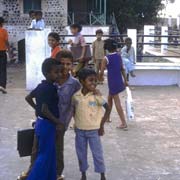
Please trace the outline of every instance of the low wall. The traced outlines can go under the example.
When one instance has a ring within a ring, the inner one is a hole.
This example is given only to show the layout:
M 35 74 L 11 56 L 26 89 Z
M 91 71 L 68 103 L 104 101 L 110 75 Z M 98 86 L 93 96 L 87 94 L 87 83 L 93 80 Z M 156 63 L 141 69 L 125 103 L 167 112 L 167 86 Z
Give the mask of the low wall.
M 168 63 L 164 64 L 166 63 L 137 63 L 135 67 L 135 72 L 136 76 L 135 78 L 131 78 L 130 76 L 130 85 L 143 86 L 165 86 L 176 85 L 180 86 L 180 64 Z

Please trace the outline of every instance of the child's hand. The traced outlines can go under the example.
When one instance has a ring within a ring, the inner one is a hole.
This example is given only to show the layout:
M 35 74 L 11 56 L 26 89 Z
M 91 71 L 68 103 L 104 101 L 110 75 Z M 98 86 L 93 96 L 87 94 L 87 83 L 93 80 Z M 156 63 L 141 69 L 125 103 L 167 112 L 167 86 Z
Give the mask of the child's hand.
M 78 61 L 80 62 L 84 62 L 84 57 L 82 55 L 79 59 L 78 57 Z
M 93 94 L 98 96 L 102 96 L 102 94 L 99 89 L 95 89 L 93 93 Z
M 99 136 L 103 136 L 105 134 L 103 125 L 101 128 L 100 126 L 100 129 L 98 131 Z
M 72 39 L 69 39 L 68 42 L 68 44 L 72 45 L 73 43 Z

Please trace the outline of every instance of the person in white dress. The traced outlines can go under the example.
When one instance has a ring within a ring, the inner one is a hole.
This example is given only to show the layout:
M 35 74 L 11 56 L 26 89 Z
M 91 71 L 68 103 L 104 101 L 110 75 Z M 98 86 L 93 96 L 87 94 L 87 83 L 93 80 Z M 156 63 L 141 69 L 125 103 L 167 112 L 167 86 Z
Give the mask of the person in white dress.
M 125 45 L 121 50 L 121 55 L 123 62 L 127 75 L 129 74 L 132 76 L 130 77 L 135 77 L 136 75 L 134 73 L 134 64 L 136 63 L 135 60 L 135 51 L 133 47 L 132 46 L 132 39 L 128 37 L 128 38 L 125 39 Z

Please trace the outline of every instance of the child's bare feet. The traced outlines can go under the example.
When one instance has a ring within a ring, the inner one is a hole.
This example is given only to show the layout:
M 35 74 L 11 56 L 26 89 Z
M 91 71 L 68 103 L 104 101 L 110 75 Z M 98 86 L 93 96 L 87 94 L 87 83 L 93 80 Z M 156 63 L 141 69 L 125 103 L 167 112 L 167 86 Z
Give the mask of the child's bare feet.
M 110 116 L 106 121 L 106 122 L 111 123 L 112 121 L 110 118 Z
M 132 70 L 130 73 L 131 77 L 136 77 L 136 76 Z
M 127 126 L 128 128 L 127 124 L 122 124 L 116 128 L 120 129 L 127 130 Z

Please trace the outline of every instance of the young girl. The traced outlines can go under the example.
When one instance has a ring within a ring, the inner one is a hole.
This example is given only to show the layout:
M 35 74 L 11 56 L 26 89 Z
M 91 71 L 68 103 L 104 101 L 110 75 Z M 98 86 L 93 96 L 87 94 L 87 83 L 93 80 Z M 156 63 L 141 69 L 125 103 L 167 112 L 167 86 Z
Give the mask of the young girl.
M 79 63 L 78 64 L 73 71 L 73 74 L 76 75 L 77 75 L 77 74 L 80 70 L 86 66 L 85 56 L 86 50 L 86 44 L 85 39 L 81 33 L 82 29 L 82 26 L 79 24 L 72 24 L 70 27 L 71 33 L 75 36 L 74 41 L 70 39 L 68 42 L 71 46 L 76 47 L 80 47 L 78 46 L 82 47 L 82 49 L 81 56 L 77 59 Z
M 51 32 L 48 36 L 48 43 L 51 48 L 52 48 L 51 54 L 51 58 L 58 59 L 59 59 L 59 52 L 61 51 L 60 42 L 59 44 L 60 39 L 59 34 L 54 32 Z
M 126 45 L 122 48 L 121 53 L 121 54 L 123 61 L 124 67 L 125 65 L 127 75 L 129 74 L 132 76 L 130 77 L 135 77 L 134 71 L 135 57 L 135 52 L 133 47 L 132 46 L 132 40 L 131 38 L 127 38 L 126 37 L 125 42 Z
M 109 90 L 108 103 L 111 110 L 112 110 L 113 103 L 113 99 L 116 107 L 116 109 L 121 119 L 121 123 L 118 127 L 118 128 L 123 129 L 127 128 L 127 126 L 124 113 L 122 108 L 119 96 L 119 92 L 120 93 L 125 90 L 125 86 L 129 85 L 128 84 L 126 78 L 125 70 L 124 70 L 122 61 L 121 57 L 117 52 L 117 44 L 115 40 L 111 39 L 107 39 L 106 41 L 105 39 L 104 49 L 107 50 L 108 50 L 109 54 L 103 59 L 102 64 L 100 76 L 102 80 L 103 79 L 104 71 L 106 68 L 107 66 L 108 74 L 108 82 Z M 124 77 L 124 81 L 123 79 Z

